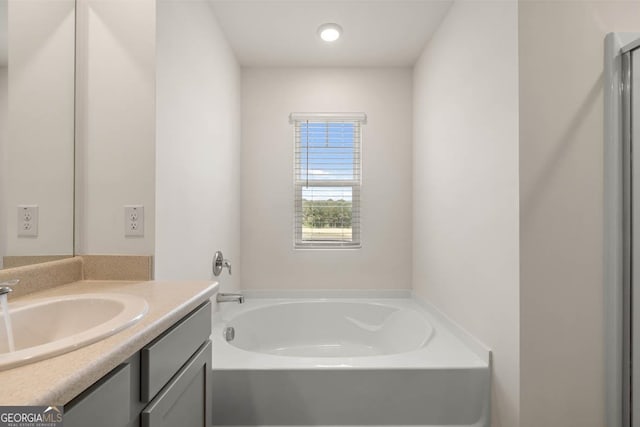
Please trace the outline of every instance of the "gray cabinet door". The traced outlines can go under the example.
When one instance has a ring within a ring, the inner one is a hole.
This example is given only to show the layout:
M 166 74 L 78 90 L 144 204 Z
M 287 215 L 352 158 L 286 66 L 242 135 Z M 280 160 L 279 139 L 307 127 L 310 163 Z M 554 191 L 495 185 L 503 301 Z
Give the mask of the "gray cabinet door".
M 141 427 L 211 427 L 211 384 L 210 380 L 211 362 L 211 341 L 207 341 L 182 368 L 143 411 L 141 415 Z
M 129 362 L 116 368 L 66 406 L 63 421 L 64 427 L 126 427 L 129 423 L 131 398 L 130 394 L 131 380 L 131 371 Z
M 156 395 L 185 364 L 210 336 L 211 332 L 211 303 L 206 303 L 186 316 L 158 338 L 141 350 L 141 397 L 144 402 L 150 402 Z

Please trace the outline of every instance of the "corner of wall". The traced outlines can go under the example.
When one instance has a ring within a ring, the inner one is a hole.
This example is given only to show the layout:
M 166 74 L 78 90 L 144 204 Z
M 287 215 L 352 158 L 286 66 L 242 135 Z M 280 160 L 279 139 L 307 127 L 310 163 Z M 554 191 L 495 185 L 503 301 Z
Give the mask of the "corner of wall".
M 164 1 L 157 4 L 157 63 L 156 158 L 157 168 L 155 176 L 157 211 L 155 261 L 155 274 L 157 279 L 213 279 L 211 264 L 215 251 L 220 250 L 234 265 L 234 275 L 219 278 L 223 292 L 239 288 L 240 242 L 239 220 L 240 200 L 240 67 L 220 27 L 210 2 L 204 1 Z
M 518 2 L 455 2 L 414 67 L 413 174 L 413 290 L 418 297 L 432 304 L 492 349 L 493 355 L 493 425 L 517 426 L 519 418 L 519 273 L 518 102 Z

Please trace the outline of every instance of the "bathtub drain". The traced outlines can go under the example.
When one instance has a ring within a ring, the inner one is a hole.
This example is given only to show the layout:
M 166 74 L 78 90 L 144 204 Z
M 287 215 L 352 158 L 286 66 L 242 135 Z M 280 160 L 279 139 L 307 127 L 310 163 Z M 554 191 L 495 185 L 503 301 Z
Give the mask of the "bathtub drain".
M 223 335 L 226 341 L 230 341 L 234 340 L 235 336 L 235 329 L 232 327 L 226 327 L 224 330 Z

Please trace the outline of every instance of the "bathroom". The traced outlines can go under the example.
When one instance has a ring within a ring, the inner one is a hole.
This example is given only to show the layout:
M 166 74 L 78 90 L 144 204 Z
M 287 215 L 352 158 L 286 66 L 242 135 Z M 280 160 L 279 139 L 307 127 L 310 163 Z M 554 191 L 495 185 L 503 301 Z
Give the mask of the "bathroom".
M 67 53 L 73 77 L 63 85 L 59 77 L 47 84 L 66 93 L 66 102 L 40 114 L 67 113 L 65 147 L 19 162 L 0 151 L 2 170 L 12 171 L 9 177 L 1 176 L 0 255 L 98 255 L 145 256 L 156 281 L 212 281 L 211 256 L 221 249 L 234 270 L 216 278 L 220 292 L 372 290 L 409 293 L 429 303 L 492 351 L 491 426 L 608 426 L 605 375 L 605 286 L 603 285 L 603 76 L 604 37 L 611 32 L 639 31 L 640 2 L 543 1 L 135 1 L 77 0 L 74 19 L 64 21 L 64 33 L 43 33 L 52 40 L 55 34 L 76 40 Z M 358 112 L 367 114 L 362 140 L 361 249 L 293 250 L 293 125 L 289 123 L 289 114 L 306 112 Z M 60 167 L 46 181 L 65 180 L 65 189 L 56 196 L 62 217 L 50 239 L 59 247 L 11 252 L 11 243 L 34 243 L 33 239 L 15 239 L 16 205 L 39 205 L 41 238 L 51 220 L 39 195 L 18 199 L 26 162 L 42 171 L 47 162 Z M 144 236 L 124 237 L 123 206 L 144 206 Z M 342 26 L 343 36 L 337 45 L 322 45 L 317 36 L 318 25 L 334 21 Z M 359 47 L 349 54 L 339 52 L 357 41 Z

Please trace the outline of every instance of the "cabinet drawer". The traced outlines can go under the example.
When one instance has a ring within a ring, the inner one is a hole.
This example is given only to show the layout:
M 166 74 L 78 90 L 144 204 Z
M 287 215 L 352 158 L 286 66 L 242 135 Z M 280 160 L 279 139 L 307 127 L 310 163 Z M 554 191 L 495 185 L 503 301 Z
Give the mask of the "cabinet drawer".
M 212 422 L 211 415 L 211 384 L 210 380 L 211 364 L 211 341 L 207 341 L 170 382 L 162 390 L 144 410 L 141 415 L 141 427 L 210 427 Z
M 77 397 L 64 408 L 64 427 L 124 427 L 129 424 L 130 410 L 130 395 L 131 371 L 129 363 L 118 366 L 100 381 Z
M 169 330 L 141 350 L 141 400 L 148 403 L 189 359 L 209 337 L 211 333 L 211 304 L 207 303 L 186 316 Z

